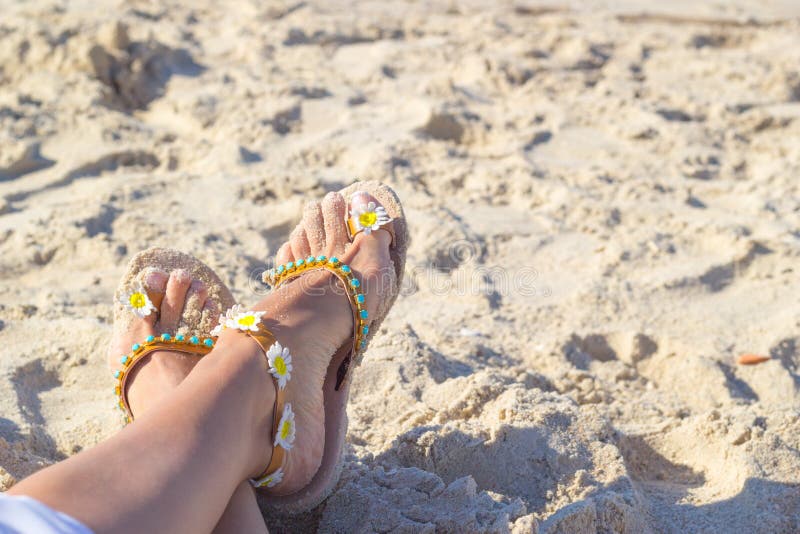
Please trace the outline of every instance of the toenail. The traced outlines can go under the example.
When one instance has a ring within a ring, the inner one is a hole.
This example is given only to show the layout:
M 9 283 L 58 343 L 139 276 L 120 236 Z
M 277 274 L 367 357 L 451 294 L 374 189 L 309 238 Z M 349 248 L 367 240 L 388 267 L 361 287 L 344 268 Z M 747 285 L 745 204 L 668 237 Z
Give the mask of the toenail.
M 198 292 L 204 289 L 205 287 L 204 283 L 202 281 L 198 280 L 194 280 L 191 285 L 191 289 L 194 291 L 198 291 Z
M 189 280 L 190 276 L 188 272 L 184 270 L 180 269 L 175 271 L 174 271 L 172 275 L 177 281 L 184 282 Z
M 357 199 L 363 199 L 364 201 L 368 201 L 370 196 L 367 192 L 363 191 L 357 191 L 351 195 L 351 202 Z
M 165 277 L 163 272 L 157 271 L 151 271 L 146 275 L 145 280 L 146 284 L 151 288 L 157 286 L 162 285 Z

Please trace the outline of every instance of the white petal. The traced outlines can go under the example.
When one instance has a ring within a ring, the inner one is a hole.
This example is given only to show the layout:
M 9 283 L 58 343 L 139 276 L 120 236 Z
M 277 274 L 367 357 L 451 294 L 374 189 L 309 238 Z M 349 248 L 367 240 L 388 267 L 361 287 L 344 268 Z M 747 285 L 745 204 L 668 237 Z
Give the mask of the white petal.
M 271 475 L 267 484 L 267 487 L 273 487 L 281 482 L 283 478 L 283 472 L 281 467 L 276 472 Z
M 265 476 L 259 479 L 250 479 L 251 485 L 255 487 L 262 487 L 266 485 L 267 488 L 273 487 L 278 484 L 282 481 L 284 475 L 282 467 L 270 475 Z
M 283 375 L 278 377 L 277 378 L 278 384 L 280 389 L 284 389 L 288 380 L 288 375 Z
M 145 307 L 137 309 L 133 309 L 134 314 L 138 316 L 140 318 L 144 318 L 148 316 L 151 312 L 150 308 Z

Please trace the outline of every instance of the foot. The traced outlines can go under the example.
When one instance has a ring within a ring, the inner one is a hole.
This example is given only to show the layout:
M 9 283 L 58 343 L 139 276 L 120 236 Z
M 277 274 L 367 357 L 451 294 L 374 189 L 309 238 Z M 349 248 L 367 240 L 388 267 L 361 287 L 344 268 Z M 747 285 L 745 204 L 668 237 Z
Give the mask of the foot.
M 143 276 L 143 286 L 154 303 L 159 302 L 160 313 L 153 313 L 141 319 L 135 318 L 126 331 L 119 333 L 112 340 L 108 354 L 109 364 L 114 368 L 119 368 L 121 356 L 129 352 L 133 343 L 139 343 L 148 336 L 168 333 L 174 336 L 184 312 L 206 312 L 214 316 L 219 314 L 218 305 L 212 300 L 207 300 L 207 288 L 201 280 L 193 280 L 187 271 L 179 269 L 168 274 L 159 270 L 152 270 Z M 186 378 L 201 358 L 194 355 L 166 350 L 153 352 L 135 367 L 128 382 L 128 401 L 134 416 L 138 417 L 159 403 Z M 230 532 L 267 532 L 252 489 L 245 481 L 238 487 L 214 530 L 214 534 Z
M 195 309 L 199 313 L 206 309 L 207 313 L 218 314 L 217 305 L 207 298 L 207 289 L 202 281 L 193 279 L 186 271 L 178 269 L 168 274 L 159 270 L 152 270 L 144 274 L 142 282 L 153 302 L 160 302 L 160 313 L 151 313 L 143 318 L 136 317 L 125 331 L 116 333 L 110 345 L 107 358 L 112 369 L 122 368 L 120 358 L 130 352 L 133 344 L 140 343 L 151 334 L 157 336 L 163 333 L 175 334 L 184 311 Z M 134 416 L 138 416 L 161 401 L 164 395 L 176 387 L 189 373 L 199 360 L 197 356 L 173 351 L 158 351 L 149 355 L 133 369 L 127 388 L 128 401 Z
M 320 466 L 325 443 L 325 411 L 323 403 L 323 383 L 330 367 L 334 373 L 341 362 L 330 360 L 334 354 L 341 360 L 346 354 L 336 352 L 341 346 L 352 342 L 353 329 L 351 308 L 340 282 L 326 270 L 310 272 L 282 286 L 253 308 L 266 311 L 267 325 L 279 341 L 290 349 L 292 356 L 292 379 L 286 389 L 286 401 L 292 405 L 297 429 L 296 440 L 285 461 L 283 482 L 269 491 L 275 495 L 291 494 L 307 486 Z M 310 256 L 335 256 L 343 263 L 349 265 L 362 284 L 361 289 L 365 296 L 364 307 L 372 318 L 386 295 L 391 292 L 395 277 L 389 253 L 391 234 L 383 229 L 366 234 L 362 232 L 350 243 L 345 219 L 347 210 L 345 199 L 338 193 L 330 193 L 320 202 L 312 202 L 307 205 L 301 222 L 290 236 L 290 240 L 280 248 L 276 259 L 279 264 Z M 359 193 L 350 201 L 356 206 L 378 201 L 370 195 Z

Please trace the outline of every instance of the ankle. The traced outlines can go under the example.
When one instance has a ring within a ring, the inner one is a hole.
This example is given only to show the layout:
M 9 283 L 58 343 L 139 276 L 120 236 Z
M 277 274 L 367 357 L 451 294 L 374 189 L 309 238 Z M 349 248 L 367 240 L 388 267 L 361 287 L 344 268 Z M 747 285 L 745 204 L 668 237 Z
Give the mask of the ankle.
M 222 333 L 214 349 L 206 359 L 213 360 L 213 365 L 218 366 L 217 375 L 231 386 L 249 392 L 247 405 L 241 408 L 247 414 L 250 422 L 248 442 L 252 444 L 247 476 L 251 478 L 261 475 L 272 453 L 273 411 L 276 393 L 273 379 L 269 373 L 266 357 L 260 346 L 252 339 L 243 333 L 229 330 Z

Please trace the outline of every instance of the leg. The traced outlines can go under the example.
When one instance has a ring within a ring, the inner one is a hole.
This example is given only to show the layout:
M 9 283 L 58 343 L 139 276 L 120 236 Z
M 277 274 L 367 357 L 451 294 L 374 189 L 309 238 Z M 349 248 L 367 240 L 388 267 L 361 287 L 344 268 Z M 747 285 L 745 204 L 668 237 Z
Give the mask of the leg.
M 201 280 L 193 280 L 186 271 L 179 269 L 168 274 L 160 270 L 149 271 L 143 282 L 147 290 L 161 303 L 159 316 L 152 315 L 137 321 L 133 321 L 128 329 L 115 335 L 108 352 L 109 363 L 112 368 L 117 365 L 118 355 L 126 352 L 130 346 L 149 335 L 157 335 L 164 332 L 174 334 L 183 313 L 194 313 L 199 315 L 203 309 L 213 316 L 218 315 L 217 303 L 207 299 L 207 289 Z M 198 358 L 187 354 L 159 351 L 136 368 L 127 393 L 133 413 L 137 418 L 158 404 L 163 397 L 181 383 L 198 362 Z M 215 530 L 219 534 L 241 532 L 255 533 L 266 532 L 264 521 L 250 485 L 243 481 L 235 491 Z
M 220 518 L 229 500 L 242 480 L 258 474 L 270 449 L 271 409 L 275 392 L 268 377 L 263 355 L 251 341 L 240 335 L 226 343 L 226 350 L 213 352 L 199 362 L 192 373 L 158 405 L 119 433 L 100 445 L 38 472 L 13 487 L 8 493 L 30 496 L 83 522 L 97 532 L 209 532 Z
M 242 482 L 237 488 L 228 504 L 227 508 L 214 529 L 214 534 L 268 534 L 268 532 L 256 500 L 254 491 L 248 482 Z
M 210 531 L 217 523 L 229 499 L 244 479 L 260 475 L 271 450 L 271 415 L 275 392 L 261 349 L 252 340 L 237 332 L 224 332 L 213 352 L 200 361 L 190 375 L 172 392 L 164 395 L 159 404 L 123 431 L 102 444 L 33 475 L 16 486 L 9 493 L 28 495 L 80 520 L 98 532 L 184 532 Z M 320 465 L 324 430 L 324 407 L 321 389 L 332 353 L 352 335 L 351 310 L 332 276 L 319 272 L 308 274 L 302 283 L 287 284 L 260 302 L 256 309 L 267 310 L 267 325 L 284 344 L 292 347 L 295 365 L 293 383 L 288 396 L 296 410 L 299 437 L 284 465 L 286 474 L 280 490 L 288 492 L 304 487 Z M 370 235 L 360 234 L 343 257 L 373 290 L 367 292 L 366 308 L 376 307 L 381 290 L 379 275 L 388 263 L 389 236 L 384 231 Z

